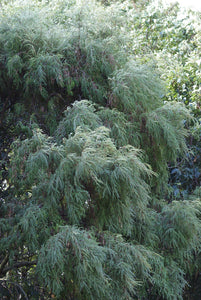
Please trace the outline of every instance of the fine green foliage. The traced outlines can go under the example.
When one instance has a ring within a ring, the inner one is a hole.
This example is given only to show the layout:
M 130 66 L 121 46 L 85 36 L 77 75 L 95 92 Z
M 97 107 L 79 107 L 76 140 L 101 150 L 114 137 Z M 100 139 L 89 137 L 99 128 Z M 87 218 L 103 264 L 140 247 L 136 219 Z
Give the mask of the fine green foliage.
M 4 143 L 9 150 L 4 153 L 0 205 L 0 297 L 37 299 L 115 299 L 183 299 L 183 292 L 188 283 L 186 279 L 200 250 L 201 219 L 200 197 L 184 201 L 172 201 L 169 191 L 169 163 L 176 163 L 179 156 L 187 154 L 188 123 L 192 120 L 192 116 L 183 103 L 169 101 L 170 93 L 158 70 L 163 69 L 152 65 L 147 57 L 142 59 L 135 50 L 132 42 L 133 32 L 131 24 L 133 9 L 132 3 L 128 1 L 104 2 L 86 1 L 16 1 L 2 4 L 0 27 L 0 110 L 3 128 L 7 128 L 9 139 Z
M 143 9 L 137 10 L 129 5 L 126 1 L 123 8 L 129 11 L 129 23 L 130 33 L 132 41 L 129 42 L 128 50 L 135 53 L 139 57 L 142 62 L 148 63 L 159 70 L 167 88 L 167 92 L 164 96 L 164 101 L 176 101 L 184 104 L 195 118 L 197 122 L 191 122 L 190 129 L 191 136 L 187 141 L 188 148 L 192 150 L 186 157 L 186 160 L 182 155 L 178 161 L 171 165 L 170 170 L 171 175 L 170 182 L 172 190 L 172 194 L 175 199 L 183 199 L 197 187 L 200 185 L 200 123 L 200 94 L 201 70 L 200 66 L 201 56 L 201 38 L 200 34 L 201 24 L 200 11 L 195 12 L 183 9 L 176 3 L 166 5 L 160 1 L 145 1 L 147 6 Z M 138 5 L 143 1 L 137 1 Z

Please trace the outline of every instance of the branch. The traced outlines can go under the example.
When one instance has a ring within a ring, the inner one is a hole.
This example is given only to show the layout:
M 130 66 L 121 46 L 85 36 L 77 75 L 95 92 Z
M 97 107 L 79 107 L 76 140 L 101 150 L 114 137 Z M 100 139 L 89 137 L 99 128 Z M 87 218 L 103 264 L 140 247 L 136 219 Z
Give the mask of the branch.
M 29 267 L 37 264 L 37 260 L 33 260 L 35 261 L 24 261 L 16 263 L 13 265 L 8 267 L 3 270 L 2 270 L 1 274 L 5 275 L 9 270 L 16 269 L 27 266 Z
M 1 280 L 0 278 L 0 281 L 6 284 L 9 283 L 18 287 L 18 288 L 23 294 L 26 300 L 28 300 L 28 298 L 25 292 L 21 286 L 21 285 L 18 284 L 18 283 L 5 280 Z M 9 291 L 10 293 L 10 291 L 7 287 L 6 285 L 6 287 Z
M 0 275 L 3 271 L 3 270 L 9 259 L 9 255 L 7 253 L 0 265 Z

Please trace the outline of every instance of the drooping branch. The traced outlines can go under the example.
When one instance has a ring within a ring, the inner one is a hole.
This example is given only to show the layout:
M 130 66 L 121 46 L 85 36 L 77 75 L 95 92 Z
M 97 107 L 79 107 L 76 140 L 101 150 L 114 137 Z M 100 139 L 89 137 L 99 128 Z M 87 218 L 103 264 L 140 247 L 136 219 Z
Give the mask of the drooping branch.
M 37 264 L 37 260 L 33 260 L 35 261 L 24 261 L 18 262 L 14 264 L 11 266 L 9 266 L 4 269 L 2 269 L 0 273 L 3 275 L 4 275 L 9 271 L 13 269 L 17 269 L 23 267 L 29 267 L 33 266 Z
M 6 285 L 7 283 L 8 285 L 8 283 L 13 285 L 17 287 L 22 293 L 24 296 L 26 300 L 28 300 L 28 298 L 26 294 L 21 285 L 18 284 L 18 283 L 5 280 L 0 280 L 0 282 L 5 284 L 5 286 L 8 290 L 10 293 L 10 291 Z

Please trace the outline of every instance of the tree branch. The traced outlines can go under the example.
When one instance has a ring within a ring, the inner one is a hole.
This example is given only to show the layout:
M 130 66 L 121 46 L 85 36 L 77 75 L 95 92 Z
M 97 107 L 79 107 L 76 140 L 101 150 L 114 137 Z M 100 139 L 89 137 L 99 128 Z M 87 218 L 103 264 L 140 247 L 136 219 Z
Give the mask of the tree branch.
M 5 275 L 7 272 L 13 269 L 17 269 L 23 267 L 30 267 L 37 264 L 37 260 L 33 260 L 35 261 L 24 261 L 13 264 L 15 265 L 9 266 L 1 271 L 1 274 Z
M 21 285 L 18 284 L 18 283 L 5 280 L 1 280 L 0 278 L 0 281 L 6 284 L 9 283 L 18 287 L 18 288 L 23 294 L 26 300 L 28 300 L 28 298 L 25 292 L 21 286 Z M 8 290 L 10 294 L 10 291 L 6 285 L 6 287 Z
M 9 257 L 8 252 L 2 261 L 0 265 L 0 274 L 1 274 L 4 268 L 8 261 Z

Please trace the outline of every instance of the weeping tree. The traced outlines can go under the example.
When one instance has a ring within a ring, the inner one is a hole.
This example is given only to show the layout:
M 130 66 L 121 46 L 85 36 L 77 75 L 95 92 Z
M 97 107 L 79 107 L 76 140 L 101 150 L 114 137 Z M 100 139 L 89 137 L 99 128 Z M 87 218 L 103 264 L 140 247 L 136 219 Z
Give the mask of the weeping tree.
M 4 152 L 0 206 L 0 276 L 0 296 L 15 299 L 20 296 L 28 299 L 109 299 L 183 299 L 182 294 L 187 285 L 186 276 L 200 249 L 200 204 L 198 200 L 174 201 L 166 200 L 168 193 L 168 163 L 187 151 L 185 140 L 187 133 L 186 124 L 191 117 L 188 111 L 179 103 L 164 103 L 163 98 L 165 91 L 159 76 L 148 66 L 143 65 L 134 57 L 130 55 L 128 27 L 129 3 L 117 3 L 106 6 L 94 1 L 52 1 L 36 1 L 15 1 L 10 5 L 2 5 L 0 29 L 0 72 L 1 134 L 6 140 L 2 147 Z

